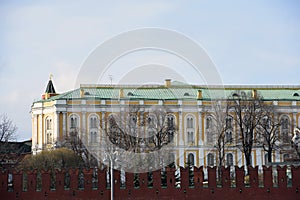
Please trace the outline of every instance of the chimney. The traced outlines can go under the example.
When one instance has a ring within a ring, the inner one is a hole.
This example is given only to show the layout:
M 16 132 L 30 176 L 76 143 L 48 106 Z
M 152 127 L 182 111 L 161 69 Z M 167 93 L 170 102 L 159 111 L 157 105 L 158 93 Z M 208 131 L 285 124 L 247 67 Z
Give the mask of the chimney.
M 119 91 L 119 98 L 124 98 L 124 91 L 125 90 L 121 89 Z
M 255 89 L 253 90 L 252 91 L 252 96 L 254 99 L 257 98 L 257 90 Z
M 202 95 L 202 90 L 200 88 L 197 92 L 197 99 L 202 99 L 203 98 Z
M 84 96 L 84 89 L 80 89 L 80 98 L 83 98 Z
M 165 79 L 165 87 L 169 88 L 171 85 L 171 79 Z

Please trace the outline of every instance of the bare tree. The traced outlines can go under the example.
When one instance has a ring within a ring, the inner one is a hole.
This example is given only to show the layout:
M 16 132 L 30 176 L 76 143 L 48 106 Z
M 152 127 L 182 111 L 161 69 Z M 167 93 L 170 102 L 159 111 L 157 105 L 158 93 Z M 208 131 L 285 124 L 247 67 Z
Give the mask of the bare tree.
M 300 131 L 299 127 L 296 127 L 294 130 L 294 135 L 291 141 L 291 145 L 292 147 L 296 152 L 299 160 L 300 158 Z
M 174 158 L 171 155 L 173 149 L 169 148 L 174 141 L 174 137 L 177 131 L 175 119 L 169 110 L 162 106 L 149 109 L 139 107 L 141 106 L 131 105 L 121 112 L 110 115 L 105 118 L 102 126 L 104 140 L 108 140 L 107 144 L 110 146 L 106 148 L 104 154 L 114 152 L 116 150 L 111 150 L 113 147 L 121 149 L 120 153 L 127 156 L 125 160 L 131 162 L 127 164 L 136 170 L 136 166 L 141 169 L 145 169 L 154 163 L 155 167 L 162 166 L 172 163 L 171 158 Z M 156 153 L 161 150 L 165 151 L 165 153 Z M 126 164 L 122 163 L 123 168 Z M 168 145 L 170 145 L 166 148 L 162 148 Z M 126 166 L 125 168 L 131 168 Z M 122 160 L 120 159 L 116 158 L 118 160 Z
M 85 167 L 93 167 L 98 166 L 98 163 L 96 159 L 86 147 L 85 145 L 79 136 L 79 132 L 78 128 L 72 128 L 68 133 L 64 139 L 57 147 L 65 147 L 72 150 L 72 151 L 84 161 Z
M 267 152 L 268 158 L 268 162 L 272 162 L 272 153 L 274 150 L 278 150 L 280 147 L 279 127 L 281 126 L 281 123 L 275 113 L 275 109 L 273 105 L 269 105 L 265 103 L 262 107 L 262 112 L 263 112 L 257 126 L 257 136 L 256 141 L 258 145 L 261 145 L 264 151 Z
M 247 166 L 251 166 L 251 154 L 254 143 L 254 134 L 260 122 L 264 115 L 263 108 L 264 105 L 262 97 L 254 90 L 251 94 L 251 92 L 247 93 L 239 91 L 236 91 L 228 100 L 230 104 L 230 111 L 233 111 L 235 121 L 238 127 L 238 141 L 240 149 L 244 154 Z
M 4 143 L 15 139 L 15 133 L 17 129 L 16 125 L 14 125 L 13 121 L 9 118 L 8 117 L 6 114 L 2 114 L 1 116 L 0 114 L 0 140 L 1 144 L 3 141 Z
M 106 123 L 104 128 L 106 136 L 109 138 L 110 142 L 125 150 L 129 150 L 134 152 L 153 151 L 160 149 L 164 146 L 170 144 L 174 139 L 174 134 L 176 134 L 177 128 L 175 123 L 174 118 L 170 117 L 170 113 L 167 109 L 163 107 L 152 110 L 146 117 L 146 119 L 142 119 L 141 114 L 144 113 L 139 106 L 129 106 L 128 110 L 119 114 L 112 115 L 105 119 Z
M 218 157 L 217 161 L 218 173 L 218 180 L 221 180 L 222 174 L 221 167 L 226 165 L 225 164 L 225 157 L 226 145 L 233 142 L 232 138 L 232 134 L 229 135 L 227 131 L 232 131 L 231 117 L 229 114 L 229 107 L 227 103 L 228 102 L 217 101 L 212 103 L 212 112 L 210 116 L 211 116 L 212 120 L 211 124 L 212 128 L 214 147 L 217 151 Z

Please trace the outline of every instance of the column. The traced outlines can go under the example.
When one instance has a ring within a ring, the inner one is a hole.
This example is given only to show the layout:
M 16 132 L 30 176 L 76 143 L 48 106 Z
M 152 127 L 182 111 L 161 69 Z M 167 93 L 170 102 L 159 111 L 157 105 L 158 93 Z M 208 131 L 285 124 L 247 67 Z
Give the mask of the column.
M 66 136 L 66 127 L 67 129 L 66 124 L 67 126 L 66 119 L 67 119 L 66 116 L 66 112 L 63 112 L 63 122 L 62 120 L 63 125 L 62 130 L 63 128 L 63 140 Z
M 182 125 L 182 109 L 180 109 L 178 113 L 179 113 L 179 134 L 178 141 L 179 139 L 178 144 L 180 145 L 184 145 L 184 134 L 182 128 L 183 128 Z
M 202 115 L 200 107 L 198 110 L 198 131 L 199 129 L 198 136 L 198 145 L 203 145 L 202 136 L 203 132 L 202 134 Z
M 86 140 L 87 142 L 86 138 L 87 140 L 87 136 L 86 121 L 86 112 L 84 111 L 82 111 L 82 122 L 81 135 L 81 139 L 84 144 Z
M 46 142 L 42 139 L 46 138 L 42 136 L 44 135 L 43 131 L 43 121 L 42 114 L 41 114 L 39 115 L 38 116 L 38 122 L 39 124 L 38 128 L 39 126 L 38 131 L 38 147 L 40 151 L 43 147 L 43 144 Z
M 102 117 L 101 115 L 102 119 L 102 125 L 101 136 L 101 140 L 105 139 L 103 140 L 105 140 L 106 135 L 105 130 L 105 124 L 106 126 L 105 121 L 106 121 L 105 116 L 106 112 L 104 111 L 102 111 L 101 113 Z M 101 141 L 100 141 L 101 143 L 103 142 Z
M 37 149 L 38 139 L 38 131 L 37 116 L 38 115 L 34 114 L 32 116 L 33 123 L 32 121 L 32 150 L 34 154 L 35 154 L 37 150 L 36 147 Z
M 296 120 L 296 114 L 298 113 L 294 112 L 293 113 L 293 127 L 290 128 L 294 128 L 293 129 L 297 127 Z M 293 133 L 293 130 L 292 131 Z
M 56 111 L 54 117 L 54 126 L 53 139 L 53 143 L 57 142 L 58 140 L 59 142 L 59 123 L 60 125 L 59 118 L 59 112 Z

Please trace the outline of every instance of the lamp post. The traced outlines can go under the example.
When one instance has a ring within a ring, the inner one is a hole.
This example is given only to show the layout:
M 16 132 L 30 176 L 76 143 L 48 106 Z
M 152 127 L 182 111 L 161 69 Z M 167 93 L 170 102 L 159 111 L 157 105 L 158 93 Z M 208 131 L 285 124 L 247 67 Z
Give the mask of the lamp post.
M 108 156 L 110 164 L 109 163 L 110 167 L 110 182 L 111 192 L 111 196 L 110 194 L 111 198 L 109 199 L 113 200 L 114 198 L 114 182 L 113 171 L 114 161 L 117 154 L 118 156 L 118 151 L 115 151 L 112 153 L 105 154 Z

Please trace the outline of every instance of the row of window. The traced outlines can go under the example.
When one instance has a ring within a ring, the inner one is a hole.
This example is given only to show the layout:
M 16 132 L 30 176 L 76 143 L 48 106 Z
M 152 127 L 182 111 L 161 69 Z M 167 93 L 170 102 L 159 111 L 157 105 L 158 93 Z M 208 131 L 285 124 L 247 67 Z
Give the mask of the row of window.
M 287 131 L 289 130 L 290 120 L 288 116 L 285 115 L 281 117 L 281 130 L 282 132 Z M 99 127 L 99 120 L 98 116 L 94 115 L 91 115 L 89 119 L 89 127 L 91 128 L 95 128 Z M 79 126 L 79 117 L 76 115 L 72 114 L 70 117 L 70 127 L 73 128 L 78 128 Z M 194 117 L 190 116 L 189 115 L 186 119 L 186 125 L 187 129 L 194 129 L 195 125 L 194 124 Z M 213 120 L 211 116 L 207 116 L 209 117 L 206 117 L 206 129 L 212 129 L 213 127 Z M 233 120 L 231 116 L 227 118 L 226 119 L 226 129 L 232 129 L 233 125 Z M 46 120 L 46 130 L 51 130 L 52 128 L 52 119 L 48 117 Z M 148 123 L 153 125 L 155 120 L 153 116 L 149 116 L 147 120 Z M 168 116 L 168 123 L 172 123 L 172 125 L 175 121 L 175 119 L 173 115 L 169 115 L 171 116 Z
M 207 161 L 207 166 L 215 166 L 215 157 L 213 153 L 208 153 L 206 157 Z M 225 163 L 226 161 L 226 166 L 233 166 L 233 154 L 231 153 L 227 153 L 226 156 Z M 194 154 L 190 153 L 189 155 L 188 153 L 187 164 L 190 165 L 194 165 L 195 161 L 194 156 Z M 268 155 L 267 152 L 264 156 L 265 164 L 268 164 Z M 288 159 L 289 158 L 289 154 L 285 154 L 284 153 L 283 158 L 284 161 Z M 250 161 L 252 161 L 252 158 L 250 158 Z
M 206 157 L 207 157 L 207 166 L 215 166 L 215 158 L 214 154 L 210 153 L 208 153 Z M 229 166 L 233 166 L 233 155 L 232 153 L 228 153 L 227 155 L 226 153 L 226 165 Z M 189 165 L 193 165 L 191 166 L 195 165 L 195 161 L 194 154 L 190 153 L 187 158 L 187 164 Z
M 187 138 L 187 143 L 194 143 L 194 136 L 195 130 L 194 117 L 190 115 L 186 118 Z M 283 136 L 283 141 L 288 143 L 289 139 L 288 137 L 289 129 L 290 119 L 285 115 L 281 117 L 281 132 Z M 214 140 L 213 135 L 213 120 L 211 116 L 205 118 L 206 124 L 206 134 L 207 142 L 211 144 Z M 226 143 L 232 143 L 233 139 L 232 134 L 233 120 L 231 116 L 226 118 L 226 125 L 227 129 L 225 135 L 225 139 Z M 46 120 L 46 137 L 47 143 L 52 143 L 52 120 L 49 116 Z M 99 125 L 99 119 L 97 115 L 91 115 L 89 118 L 89 126 L 91 134 L 96 131 L 92 129 L 98 129 Z M 79 116 L 73 114 L 69 116 L 70 127 L 71 129 L 79 128 Z M 155 116 L 148 116 L 147 121 L 149 125 L 149 130 L 155 126 L 155 120 L 156 122 Z M 174 125 L 175 121 L 175 116 L 171 115 L 167 117 L 167 122 L 169 126 Z M 132 120 L 136 122 L 136 119 L 132 119 Z

